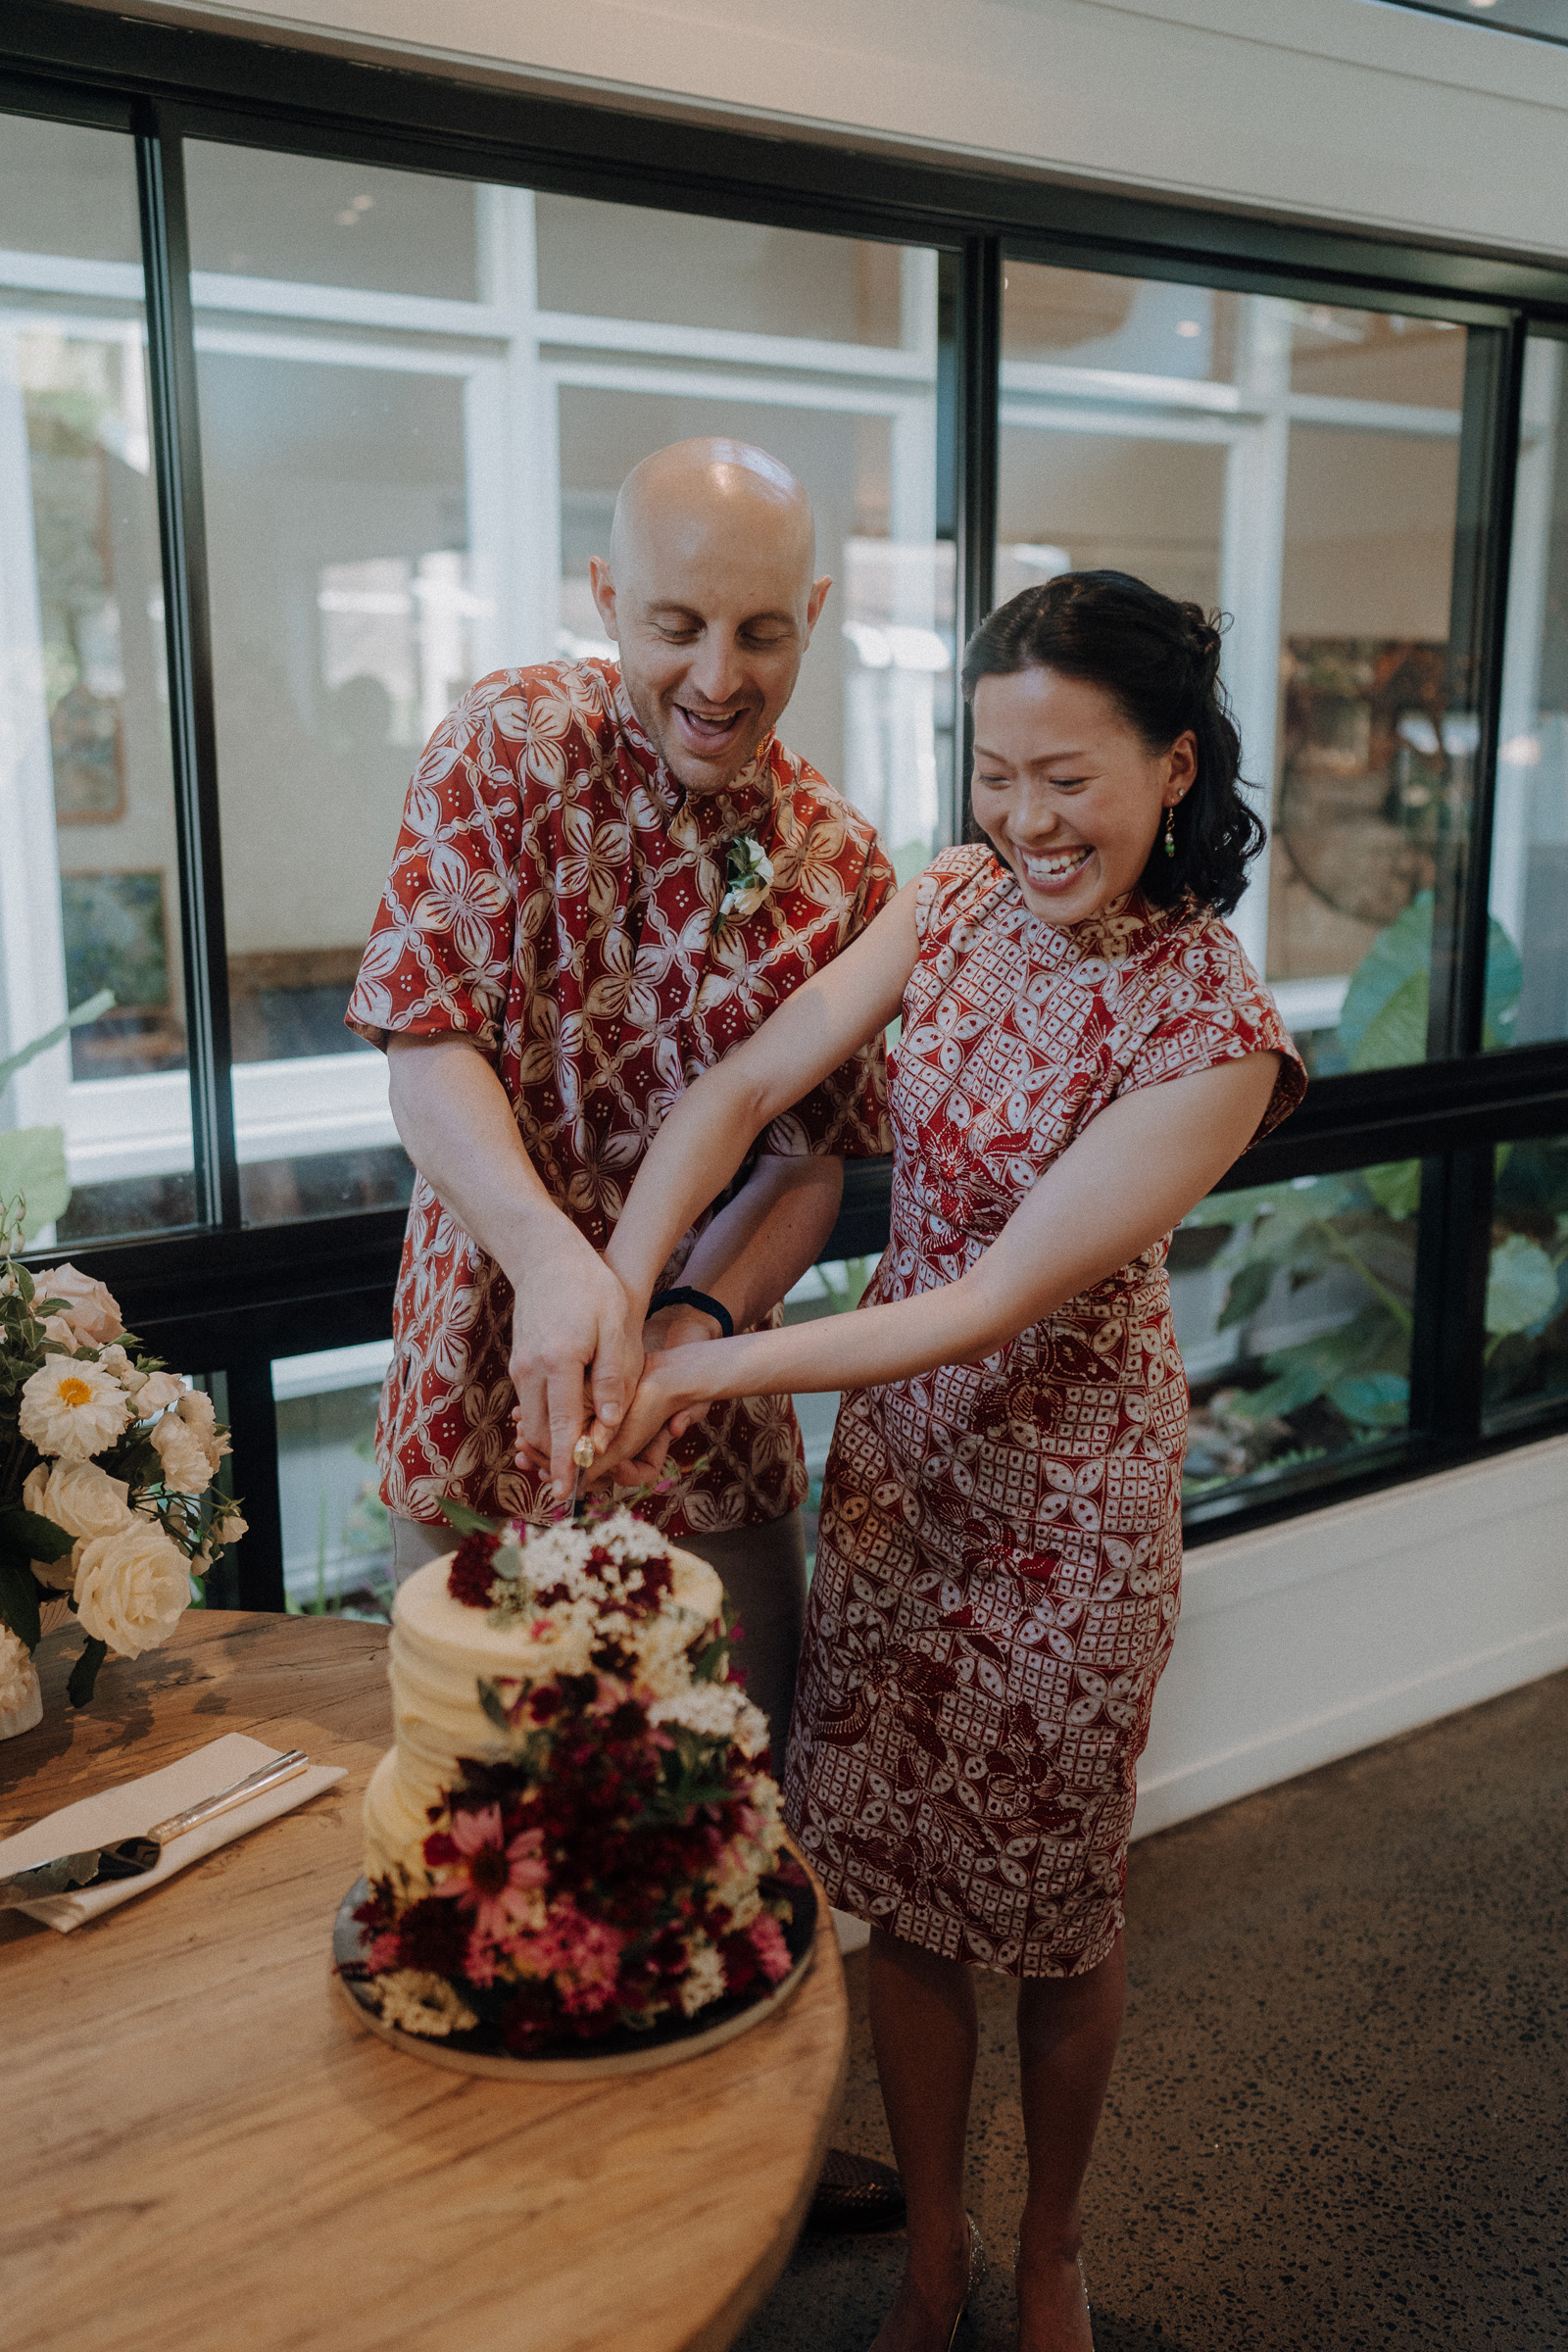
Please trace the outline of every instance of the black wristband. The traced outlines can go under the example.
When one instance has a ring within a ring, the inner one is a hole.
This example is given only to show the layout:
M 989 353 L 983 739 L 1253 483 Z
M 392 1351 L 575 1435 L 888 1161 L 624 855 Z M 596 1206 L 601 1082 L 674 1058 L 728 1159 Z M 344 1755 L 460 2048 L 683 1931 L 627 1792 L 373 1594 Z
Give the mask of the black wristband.
M 686 1304 L 713 1318 L 720 1326 L 721 1335 L 726 1339 L 734 1336 L 733 1318 L 720 1301 L 690 1286 L 682 1286 L 658 1292 L 649 1302 L 649 1317 L 667 1306 Z

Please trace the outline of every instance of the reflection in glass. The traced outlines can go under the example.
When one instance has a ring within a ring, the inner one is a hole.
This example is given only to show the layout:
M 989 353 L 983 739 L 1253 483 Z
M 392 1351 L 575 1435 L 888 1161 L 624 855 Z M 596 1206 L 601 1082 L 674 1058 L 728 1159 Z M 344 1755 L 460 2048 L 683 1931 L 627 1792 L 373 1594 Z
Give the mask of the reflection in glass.
M 935 543 L 936 260 L 934 254 L 195 143 L 188 152 L 241 1194 L 253 1223 L 404 1201 L 412 1179 L 388 1112 L 384 1059 L 342 1028 L 342 1011 L 393 852 L 407 780 L 418 748 L 472 680 L 501 665 L 609 651 L 587 584 L 626 470 L 661 444 L 702 432 L 753 438 L 796 467 L 816 500 L 821 561 L 836 583 L 781 732 L 876 820 L 903 872 L 918 870 L 942 830 L 952 769 L 953 548 Z
M 164 608 L 152 453 L 132 143 L 113 133 L 0 116 L 0 198 L 7 250 L 0 253 L 0 1196 L 27 1196 L 34 1238 L 67 1243 L 189 1222 L 194 1212 L 175 831 L 164 649 Z M 100 996 L 107 1009 L 18 1066 L 15 1057 Z
M 389 1517 L 379 1497 L 373 1440 L 377 1403 L 392 1349 L 390 1340 L 273 1361 L 271 1371 L 278 1434 L 278 1467 L 287 1605 L 291 1611 L 374 1616 L 389 1615 L 393 1584 Z
M 1407 1426 L 1420 1161 L 1413 1160 L 1212 1196 L 1190 1214 L 1173 1239 L 1170 1263 L 1173 1315 L 1194 1400 L 1184 1489 L 1188 1500 L 1256 1486 L 1310 1463 L 1336 1461 Z
M 1546 1042 L 1568 1036 L 1568 435 L 1565 431 L 1565 348 L 1559 341 L 1532 335 L 1527 342 L 1508 593 L 1491 878 L 1494 957 L 1514 958 L 1519 967 L 1518 1017 L 1509 1033 L 1487 1041 L 1493 1044 Z
M 1484 1408 L 1493 1425 L 1568 1394 L 1568 1136 L 1502 1144 L 1495 1152 L 1492 1249 L 1486 1301 Z
M 1317 1071 L 1424 1057 L 1434 854 L 1439 827 L 1467 796 L 1475 724 L 1446 710 L 1448 614 L 1465 335 L 1446 322 L 1010 262 L 1004 277 L 998 601 L 1066 568 L 1117 568 L 1231 615 L 1222 666 L 1242 731 L 1247 770 L 1272 807 L 1272 850 L 1232 920 Z M 1398 1015 L 1377 1025 L 1365 1005 L 1390 958 L 1401 962 Z

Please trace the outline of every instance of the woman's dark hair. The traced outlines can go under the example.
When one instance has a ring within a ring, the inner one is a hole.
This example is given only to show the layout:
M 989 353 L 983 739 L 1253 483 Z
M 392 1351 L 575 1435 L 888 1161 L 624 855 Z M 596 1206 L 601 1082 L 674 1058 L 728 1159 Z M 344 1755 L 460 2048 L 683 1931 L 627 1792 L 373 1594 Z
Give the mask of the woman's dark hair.
M 1166 856 L 1162 830 L 1140 879 L 1139 889 L 1153 905 L 1173 906 L 1188 892 L 1223 915 L 1235 906 L 1245 887 L 1247 865 L 1264 846 L 1264 826 L 1238 791 L 1242 746 L 1219 676 L 1220 624 L 1194 603 L 1178 602 L 1124 572 L 1099 570 L 1064 573 L 1016 595 L 987 617 L 964 650 L 960 682 L 968 702 L 981 678 L 1042 667 L 1094 684 L 1106 693 L 1151 753 L 1164 752 L 1187 729 L 1197 737 L 1196 779 L 1174 814 L 1175 856 Z

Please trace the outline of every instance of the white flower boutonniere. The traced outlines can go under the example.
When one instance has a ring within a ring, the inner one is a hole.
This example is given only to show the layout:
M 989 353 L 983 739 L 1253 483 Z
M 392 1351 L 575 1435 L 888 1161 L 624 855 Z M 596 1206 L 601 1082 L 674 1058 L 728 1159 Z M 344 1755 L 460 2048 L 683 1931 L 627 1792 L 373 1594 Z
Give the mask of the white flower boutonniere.
M 726 887 L 717 911 L 714 929 L 720 932 L 729 921 L 745 921 L 763 904 L 773 880 L 773 862 L 754 836 L 742 834 L 728 845 L 726 868 Z

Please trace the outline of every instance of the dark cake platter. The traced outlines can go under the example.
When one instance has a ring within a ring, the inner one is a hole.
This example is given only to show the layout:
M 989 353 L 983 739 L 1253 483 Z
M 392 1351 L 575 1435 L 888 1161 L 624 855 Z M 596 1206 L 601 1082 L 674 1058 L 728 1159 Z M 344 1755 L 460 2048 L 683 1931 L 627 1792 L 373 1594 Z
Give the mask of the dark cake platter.
M 352 1914 L 368 1897 L 368 1883 L 362 1875 L 343 1896 L 333 1925 L 333 1979 L 361 2026 L 407 2054 L 450 2071 L 511 2081 L 583 2081 L 652 2071 L 713 2051 L 780 2010 L 796 1993 L 811 1963 L 818 1911 L 816 1890 L 804 1872 L 762 1882 L 768 1897 L 788 1896 L 792 1914 L 780 1924 L 793 1966 L 779 1984 L 717 1999 L 691 2018 L 668 2016 L 647 2030 L 618 2029 L 588 2043 L 575 2039 L 553 2042 L 521 2057 L 507 2050 L 498 2027 L 483 2022 L 476 2028 L 440 2037 L 416 2034 L 380 2018 L 364 1969 L 366 1934 Z M 481 2007 L 486 1995 L 460 1982 L 457 1987 L 469 2007 Z

